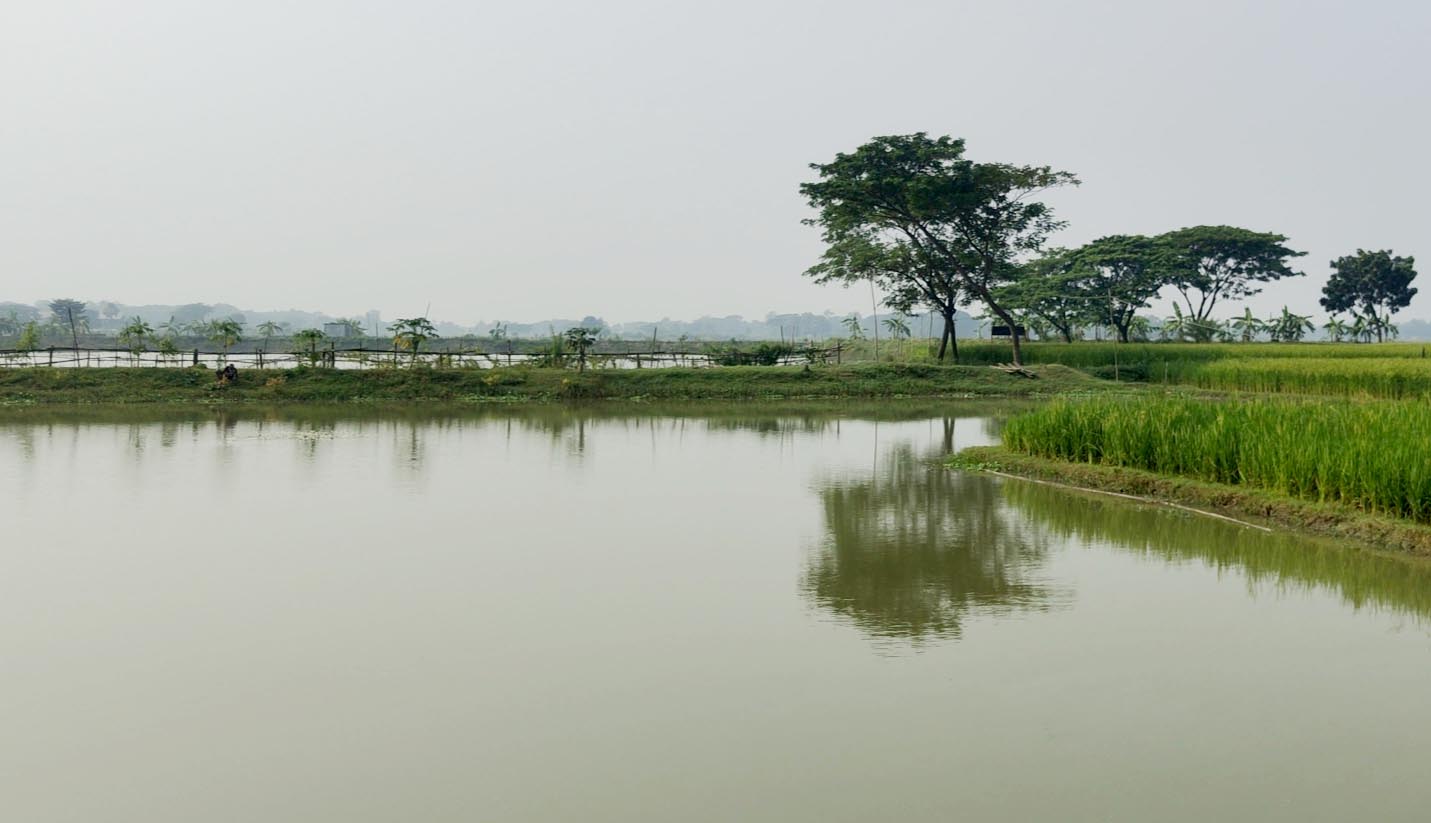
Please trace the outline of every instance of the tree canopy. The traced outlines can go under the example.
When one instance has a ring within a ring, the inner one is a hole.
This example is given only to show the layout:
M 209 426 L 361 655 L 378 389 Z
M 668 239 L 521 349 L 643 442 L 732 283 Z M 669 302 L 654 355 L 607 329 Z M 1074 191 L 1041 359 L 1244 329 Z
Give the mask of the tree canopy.
M 412 361 L 415 363 L 422 346 L 427 340 L 438 337 L 434 324 L 426 317 L 399 318 L 390 325 L 389 330 L 393 335 L 394 348 L 410 351 L 412 356 Z
M 1265 283 L 1302 274 L 1288 266 L 1288 260 L 1306 254 L 1284 246 L 1287 237 L 1279 234 L 1258 232 L 1230 226 L 1196 226 L 1169 232 L 1159 237 L 1169 253 L 1172 266 L 1170 282 L 1180 293 L 1188 310 L 1189 330 L 1194 338 L 1203 341 L 1210 340 L 1217 325 L 1211 320 L 1212 311 L 1220 300 L 1245 298 L 1259 293 Z
M 1139 235 L 1113 235 L 1096 240 L 1073 252 L 1072 279 L 1076 293 L 1086 300 L 1090 318 L 1115 329 L 1121 342 L 1128 342 L 1137 311 L 1148 306 L 1149 302 L 1169 281 L 1171 274 L 1171 255 L 1166 245 L 1158 239 Z
M 1372 252 L 1358 249 L 1357 253 L 1330 261 L 1333 272 L 1323 290 L 1321 305 L 1333 314 L 1349 311 L 1381 342 L 1390 330 L 1390 318 L 1397 311 L 1407 306 L 1419 289 L 1410 285 L 1416 274 L 1413 257 L 1399 257 L 1386 250 Z
M 1020 263 L 1039 250 L 1049 234 L 1061 226 L 1048 206 L 1032 198 L 1045 190 L 1078 182 L 1074 175 L 1046 167 L 974 162 L 965 157 L 965 141 L 946 136 L 934 138 L 923 133 L 878 137 L 849 153 L 840 153 L 828 164 L 811 164 L 819 179 L 802 185 L 800 191 L 820 214 L 807 222 L 819 226 L 828 249 L 822 263 L 811 269 L 812 276 L 847 280 L 875 277 L 902 300 L 915 298 L 943 313 L 952 287 L 981 302 L 1013 332 L 1013 362 L 1021 362 L 1017 322 L 995 290 L 1023 274 Z M 936 277 L 947 279 L 938 290 L 928 288 Z

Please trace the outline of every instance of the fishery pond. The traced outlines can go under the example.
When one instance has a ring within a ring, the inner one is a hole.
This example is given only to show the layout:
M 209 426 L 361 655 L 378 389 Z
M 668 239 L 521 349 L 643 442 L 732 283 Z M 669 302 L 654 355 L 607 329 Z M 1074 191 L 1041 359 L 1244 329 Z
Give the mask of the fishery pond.
M 1009 405 L 888 404 L 550 407 L 450 410 L 10 410 L 0 417 L 0 799 L 5 819 L 29 821 L 470 821 L 1425 820 L 1430 803 L 1431 567 L 1146 505 L 943 468 L 938 459 L 959 448 L 994 442 Z

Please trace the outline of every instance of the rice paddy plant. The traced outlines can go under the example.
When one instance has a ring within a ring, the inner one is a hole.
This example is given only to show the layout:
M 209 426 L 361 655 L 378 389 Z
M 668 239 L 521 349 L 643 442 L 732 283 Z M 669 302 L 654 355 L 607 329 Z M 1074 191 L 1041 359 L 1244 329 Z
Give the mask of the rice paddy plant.
M 1363 510 L 1431 524 L 1431 407 L 1409 402 L 1311 401 L 1277 398 L 1242 401 L 1208 401 L 1191 398 L 1059 400 L 1008 421 L 1003 434 L 1006 446 L 1017 451 L 1055 459 L 1129 467 L 1205 481 L 1266 489 L 1299 498 L 1350 505 Z
M 1186 343 L 1169 342 L 1120 344 L 1109 342 L 1081 341 L 1070 344 L 1057 342 L 1024 343 L 1025 361 L 1031 363 L 1056 363 L 1082 369 L 1110 367 L 1116 362 L 1130 366 L 1143 365 L 1152 379 L 1162 379 L 1165 365 L 1174 379 L 1182 367 L 1231 359 L 1243 360 L 1268 358 L 1289 359 L 1421 359 L 1427 356 L 1427 345 L 1419 343 L 1352 344 L 1348 343 Z M 1010 346 L 1007 342 L 960 340 L 959 363 L 965 365 L 980 365 L 1009 362 Z
M 1177 381 L 1215 390 L 1393 398 L 1415 398 L 1431 396 L 1431 359 L 1415 358 L 1237 358 L 1204 363 L 1178 370 Z

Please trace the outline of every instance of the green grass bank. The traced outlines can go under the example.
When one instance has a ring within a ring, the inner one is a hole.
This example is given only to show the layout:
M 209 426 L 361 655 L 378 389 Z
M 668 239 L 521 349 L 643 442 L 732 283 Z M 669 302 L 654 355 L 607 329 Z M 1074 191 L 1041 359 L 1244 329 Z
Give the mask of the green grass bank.
M 1027 363 L 1065 365 L 1101 378 L 1154 384 L 1183 385 L 1211 391 L 1296 394 L 1349 397 L 1418 398 L 1431 397 L 1431 351 L 1424 343 L 1347 344 L 1319 343 L 1170 343 L 1118 344 L 1103 342 L 1033 343 L 1023 349 Z M 1008 361 L 1008 344 L 980 342 L 961 345 L 960 362 L 974 365 Z
M 1431 408 L 1419 403 L 1383 401 L 1358 402 L 1277 398 L 1210 400 L 1182 396 L 1056 401 L 1009 420 L 1003 432 L 1004 444 L 1015 451 L 1064 461 L 1122 466 L 1216 483 L 1264 489 L 1301 499 L 1342 504 L 1365 511 L 1431 523 L 1431 442 L 1424 437 L 1431 428 Z
M 968 448 L 949 460 L 953 468 L 975 471 L 995 471 L 1029 479 L 1055 483 L 1072 488 L 1128 495 L 1204 510 L 1288 532 L 1326 538 L 1343 547 L 1365 548 L 1431 558 L 1431 526 L 1387 515 L 1367 512 L 1342 504 L 1313 502 L 1266 489 L 1217 483 L 1160 474 L 1140 469 L 1094 463 L 1076 463 L 1020 453 L 1001 446 Z
M 280 370 L 242 370 L 234 384 L 219 386 L 212 370 L 170 368 L 0 369 L 0 405 L 66 404 L 395 403 L 418 402 L 473 403 L 515 401 L 619 400 L 752 400 L 923 397 L 1031 397 L 1128 389 L 1055 364 L 1034 368 L 1034 379 L 1007 374 L 987 367 L 896 364 L 857 364 L 841 366 L 746 367 L 576 370 L 517 367 L 489 369 L 453 369 L 415 368 L 348 370 L 304 368 Z
M 1186 395 L 1147 396 L 1058 399 L 1011 418 L 1004 427 L 1002 450 L 965 452 L 959 459 L 964 466 L 985 464 L 1015 473 L 1099 489 L 1139 494 L 1271 519 L 1280 525 L 1424 553 L 1431 550 L 1431 445 L 1423 434 L 1431 429 L 1431 407 L 1408 401 L 1360 401 L 1266 397 L 1236 400 L 1200 398 Z

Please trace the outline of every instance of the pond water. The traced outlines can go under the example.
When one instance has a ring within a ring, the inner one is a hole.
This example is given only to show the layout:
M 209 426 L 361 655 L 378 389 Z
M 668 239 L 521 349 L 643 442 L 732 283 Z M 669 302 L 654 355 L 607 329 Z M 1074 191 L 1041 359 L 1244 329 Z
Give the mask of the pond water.
M 457 412 L 10 413 L 0 424 L 0 499 L 5 501 L 0 573 L 0 799 L 7 821 L 305 821 L 1426 820 L 1431 793 L 1424 771 L 1431 746 L 1431 573 L 1427 567 L 1145 506 L 943 469 L 929 462 L 952 449 L 993 441 L 1000 407 L 545 408 Z

